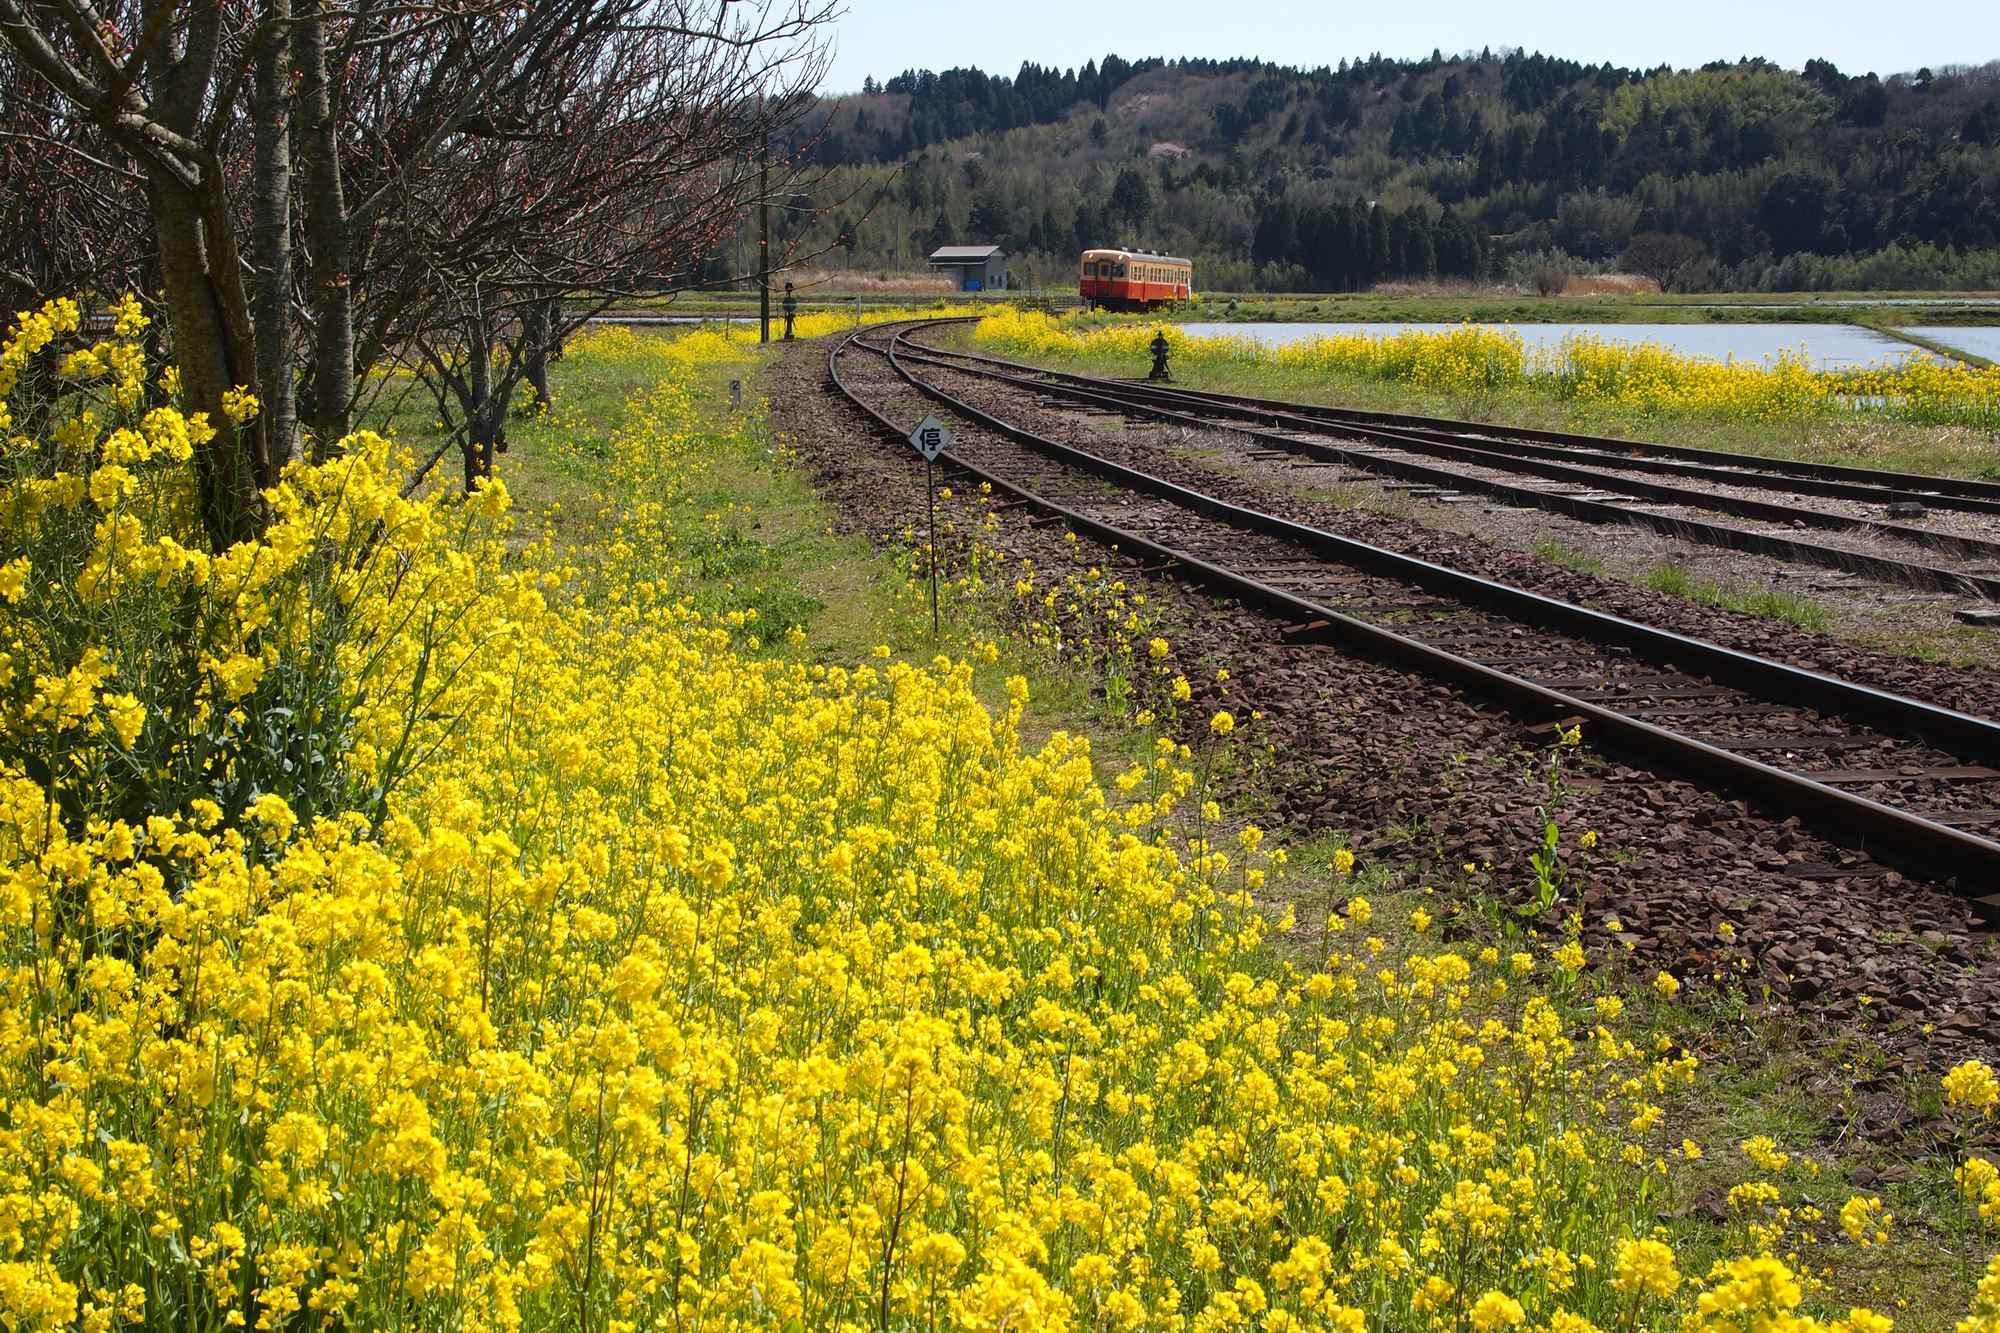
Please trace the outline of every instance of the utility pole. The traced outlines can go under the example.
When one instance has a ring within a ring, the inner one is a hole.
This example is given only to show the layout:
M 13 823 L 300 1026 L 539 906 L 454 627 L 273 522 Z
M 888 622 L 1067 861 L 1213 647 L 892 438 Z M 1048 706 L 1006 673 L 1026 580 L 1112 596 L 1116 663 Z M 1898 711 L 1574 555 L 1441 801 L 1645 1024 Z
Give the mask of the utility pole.
M 764 135 L 760 157 L 759 196 L 760 231 L 760 343 L 770 342 L 770 326 L 771 320 L 769 251 L 770 241 L 768 190 L 769 136 L 768 129 Z

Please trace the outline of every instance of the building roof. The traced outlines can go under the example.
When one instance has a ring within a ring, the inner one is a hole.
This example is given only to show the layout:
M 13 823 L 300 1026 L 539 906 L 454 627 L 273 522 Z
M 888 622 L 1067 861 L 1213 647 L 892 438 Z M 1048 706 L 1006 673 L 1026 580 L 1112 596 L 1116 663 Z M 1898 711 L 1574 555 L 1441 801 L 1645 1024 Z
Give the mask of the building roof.
M 933 264 L 957 264 L 981 262 L 1002 253 L 1001 247 L 994 245 L 976 246 L 942 246 L 929 255 L 929 262 Z
M 1191 265 L 1191 261 L 1184 257 L 1168 255 L 1161 252 L 1129 247 L 1093 247 L 1084 251 L 1084 257 L 1101 257 L 1128 258 L 1133 261 L 1140 262 L 1149 260 L 1175 264 Z

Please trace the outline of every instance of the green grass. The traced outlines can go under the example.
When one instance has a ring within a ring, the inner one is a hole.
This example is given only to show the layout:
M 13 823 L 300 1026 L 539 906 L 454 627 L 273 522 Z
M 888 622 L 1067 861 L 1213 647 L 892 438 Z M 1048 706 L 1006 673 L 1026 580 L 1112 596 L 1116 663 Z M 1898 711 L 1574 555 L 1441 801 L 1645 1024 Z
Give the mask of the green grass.
M 1870 641 L 1885 651 L 1947 666 L 1993 669 L 1996 661 L 1996 652 L 2000 652 L 2000 637 L 1994 629 L 1964 625 L 1949 625 L 1936 630 L 1915 631 L 1901 628 L 1876 635 Z
M 1814 632 L 1826 632 L 1833 625 L 1833 615 L 1825 606 L 1776 589 L 1737 590 L 1713 581 L 1697 579 L 1681 565 L 1669 562 L 1658 565 L 1643 573 L 1637 581 L 1657 591 L 1688 600 L 1781 621 Z
M 1640 568 L 1613 568 L 1609 562 L 1550 538 L 1533 544 L 1531 549 L 1545 560 L 1584 572 L 1634 582 L 1678 597 L 1787 623 L 1817 633 L 1835 633 L 1885 653 L 1950 666 L 1991 670 L 1999 642 L 1991 629 L 1960 625 L 1912 627 L 1900 620 L 1838 622 L 1831 607 L 1776 589 L 1738 590 L 1713 581 L 1697 579 L 1681 565 L 1669 562 Z
M 794 625 L 809 630 L 816 651 L 829 660 L 859 661 L 880 641 L 879 627 L 893 623 L 896 571 L 876 559 L 865 537 L 835 531 L 834 521 L 801 471 L 771 456 L 771 438 L 750 387 L 740 419 L 732 420 L 728 384 L 733 377 L 750 381 L 755 365 L 705 368 L 696 390 L 701 446 L 710 462 L 688 502 L 706 512 L 735 508 L 723 528 L 679 553 L 698 603 L 755 607 L 770 639 Z M 508 422 L 509 450 L 496 458 L 498 472 L 510 489 L 524 537 L 552 527 L 559 541 L 580 547 L 592 544 L 608 483 L 609 436 L 627 400 L 647 386 L 643 374 L 584 357 L 559 360 L 552 369 L 553 411 L 540 417 L 518 415 Z M 397 412 L 379 412 L 374 422 L 425 458 L 440 439 L 434 416 L 418 407 L 412 395 Z M 455 450 L 437 465 L 436 484 L 457 485 L 461 467 Z
M 1967 1295 L 1991 1248 L 1989 1238 L 1972 1234 L 1949 1177 L 1955 1160 L 1948 1145 L 1926 1138 L 1899 1144 L 1873 1144 L 1855 1132 L 1864 1103 L 1874 1096 L 1918 1103 L 1936 1086 L 1933 1078 L 1905 1085 L 1890 1079 L 1884 1092 L 1870 1094 L 1855 1087 L 1881 1080 L 1885 1057 L 1870 1042 L 1800 1018 L 1776 1013 L 1746 1016 L 1730 1001 L 1709 999 L 1652 1006 L 1656 1020 L 1701 1052 L 1705 1068 L 1698 1092 L 1679 1098 L 1669 1111 L 1706 1155 L 1689 1167 L 1680 1206 L 1686 1211 L 1711 1210 L 1745 1174 L 1736 1145 L 1755 1135 L 1767 1135 L 1796 1157 L 1808 1155 L 1819 1173 L 1804 1190 L 1827 1216 L 1828 1239 L 1817 1261 L 1833 1265 L 1827 1280 L 1830 1306 L 1865 1305 L 1895 1318 L 1898 1333 L 1947 1333 L 1963 1314 Z M 1853 1194 L 1878 1194 L 1894 1218 L 1888 1244 L 1861 1249 L 1846 1241 L 1837 1228 L 1838 1209 Z
M 576 545 L 592 530 L 601 499 L 601 475 L 595 460 L 608 456 L 610 432 L 618 422 L 625 401 L 640 387 L 627 372 L 585 358 L 556 361 L 551 370 L 557 410 L 547 416 L 526 415 L 527 391 L 516 394 L 517 411 L 507 421 L 508 451 L 496 457 L 497 468 L 515 494 L 518 509 L 553 520 L 558 539 Z M 405 376 L 376 382 L 357 425 L 384 433 L 411 450 L 419 461 L 429 458 L 444 438 L 435 408 L 423 388 Z M 429 484 L 456 487 L 464 474 L 459 453 L 454 448 L 438 460 L 429 476 Z M 575 446 L 561 451 L 553 447 L 559 440 Z
M 1603 573 L 1606 567 L 1602 559 L 1570 547 L 1559 540 L 1551 538 L 1536 542 L 1530 547 L 1535 554 L 1550 562 L 1583 572 L 1597 574 Z

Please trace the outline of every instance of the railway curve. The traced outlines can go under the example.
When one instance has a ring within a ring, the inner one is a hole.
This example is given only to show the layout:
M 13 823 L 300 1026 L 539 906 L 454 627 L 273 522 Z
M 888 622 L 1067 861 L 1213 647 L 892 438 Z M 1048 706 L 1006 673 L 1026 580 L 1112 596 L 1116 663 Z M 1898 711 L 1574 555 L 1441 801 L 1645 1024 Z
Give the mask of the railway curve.
M 1025 429 L 935 382 L 963 372 L 907 340 L 911 326 L 877 326 L 837 341 L 826 359 L 831 383 L 898 439 L 905 427 L 882 411 L 884 399 L 916 394 L 972 424 L 946 462 L 1108 545 L 1144 556 L 1188 581 L 1279 618 L 1284 631 L 1444 680 L 1532 722 L 1585 720 L 1594 743 L 1751 799 L 1768 809 L 1805 816 L 1816 828 L 1881 860 L 1949 883 L 1968 899 L 1984 904 L 2000 887 L 2000 723 L 1591 610 L 1250 509 Z

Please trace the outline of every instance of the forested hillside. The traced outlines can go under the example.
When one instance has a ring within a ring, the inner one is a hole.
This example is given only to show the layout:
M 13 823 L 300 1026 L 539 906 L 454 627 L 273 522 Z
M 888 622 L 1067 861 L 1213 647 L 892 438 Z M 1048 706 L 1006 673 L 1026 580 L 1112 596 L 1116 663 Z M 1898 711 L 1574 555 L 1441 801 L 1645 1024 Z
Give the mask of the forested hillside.
M 1191 255 L 1206 289 L 1348 290 L 1383 280 L 1547 275 L 1626 268 L 1679 290 L 2000 286 L 2000 63 L 1894 75 L 1850 74 L 1818 60 L 1795 73 L 1760 60 L 1646 72 L 1528 53 L 1404 61 L 1376 58 L 1308 71 L 1248 61 L 1106 59 L 1066 71 L 1025 64 L 1012 79 L 971 69 L 907 72 L 822 104 L 796 150 L 814 155 L 826 174 L 790 215 L 797 239 L 835 247 L 834 260 L 858 267 L 912 267 L 937 243 L 996 241 L 1009 247 L 1017 282 L 1064 282 L 1080 247 L 1117 242 Z

